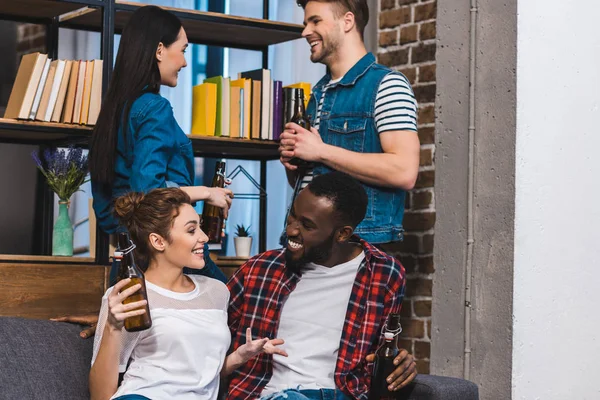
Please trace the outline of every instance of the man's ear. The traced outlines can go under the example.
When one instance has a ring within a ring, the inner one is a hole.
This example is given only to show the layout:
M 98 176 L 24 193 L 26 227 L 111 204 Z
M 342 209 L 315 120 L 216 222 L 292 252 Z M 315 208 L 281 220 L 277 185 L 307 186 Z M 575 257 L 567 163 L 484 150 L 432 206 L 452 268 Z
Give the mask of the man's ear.
M 151 233 L 149 236 L 149 240 L 150 244 L 155 250 L 159 252 L 163 252 L 165 250 L 166 244 L 166 240 L 161 236 L 155 233 Z
M 339 228 L 337 233 L 336 240 L 339 243 L 345 242 L 349 240 L 353 234 L 354 233 L 354 229 L 350 226 L 344 226 L 340 228 Z
M 164 54 L 165 48 L 165 47 L 162 42 L 160 42 L 157 48 L 156 53 L 156 58 L 158 62 L 161 62 Z
M 344 32 L 347 33 L 351 31 L 355 26 L 355 16 L 351 11 L 350 13 L 349 11 L 344 14 L 343 18 L 344 24 Z

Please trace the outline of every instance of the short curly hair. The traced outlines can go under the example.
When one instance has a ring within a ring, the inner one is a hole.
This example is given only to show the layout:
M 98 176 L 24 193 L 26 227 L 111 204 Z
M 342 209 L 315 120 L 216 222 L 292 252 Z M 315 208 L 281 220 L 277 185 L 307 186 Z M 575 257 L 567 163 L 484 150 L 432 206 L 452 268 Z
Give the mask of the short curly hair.
M 325 3 L 332 3 L 336 4 L 339 11 L 338 16 L 340 16 L 349 11 L 354 15 L 357 29 L 362 39 L 364 39 L 364 31 L 369 19 L 369 10 L 367 0 L 296 0 L 297 4 L 304 9 L 309 2 L 313 1 Z
M 354 178 L 347 174 L 337 171 L 315 176 L 312 181 L 307 185 L 307 189 L 313 194 L 318 197 L 324 197 L 328 199 L 332 202 L 338 218 L 343 224 L 352 226 L 354 228 L 362 221 L 366 213 L 368 202 L 368 197 L 363 185 Z

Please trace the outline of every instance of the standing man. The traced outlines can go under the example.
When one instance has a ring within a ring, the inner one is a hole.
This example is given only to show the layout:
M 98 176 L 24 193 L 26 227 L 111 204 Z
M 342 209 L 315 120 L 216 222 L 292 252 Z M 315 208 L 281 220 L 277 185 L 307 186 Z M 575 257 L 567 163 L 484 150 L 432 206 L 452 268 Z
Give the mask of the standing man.
M 338 400 L 355 399 L 366 400 L 370 389 L 371 361 L 380 341 L 382 328 L 389 313 L 400 313 L 405 287 L 405 271 L 398 261 L 352 233 L 364 217 L 367 207 L 367 196 L 363 186 L 347 174 L 332 172 L 315 177 L 294 201 L 287 223 L 287 247 L 258 254 L 239 268 L 227 284 L 230 291 L 228 315 L 234 350 L 245 343 L 246 337 L 241 331 L 251 326 L 253 337 L 279 337 L 285 340 L 283 347 L 288 356 L 261 355 L 245 364 L 232 374 L 228 392 L 228 400 L 247 400 L 259 398 L 298 400 Z M 414 358 L 404 349 L 395 360 L 396 370 L 387 378 L 390 390 L 398 390 L 412 381 L 417 373 Z
M 410 84 L 404 75 L 376 63 L 374 55 L 366 51 L 363 37 L 369 16 L 367 0 L 297 0 L 305 10 L 303 36 L 310 45 L 311 61 L 326 64 L 328 72 L 314 87 L 307 111 L 313 129 L 308 131 L 290 122 L 281 136 L 280 159 L 286 169 L 289 183 L 293 185 L 302 178 L 302 188 L 316 175 L 335 170 L 347 173 L 362 182 L 368 196 L 368 205 L 365 218 L 354 232 L 370 243 L 383 243 L 402 240 L 402 224 L 406 191 L 412 189 L 417 179 L 420 149 L 416 121 L 417 104 Z M 311 171 L 301 170 L 288 162 L 294 157 L 314 163 L 315 167 Z

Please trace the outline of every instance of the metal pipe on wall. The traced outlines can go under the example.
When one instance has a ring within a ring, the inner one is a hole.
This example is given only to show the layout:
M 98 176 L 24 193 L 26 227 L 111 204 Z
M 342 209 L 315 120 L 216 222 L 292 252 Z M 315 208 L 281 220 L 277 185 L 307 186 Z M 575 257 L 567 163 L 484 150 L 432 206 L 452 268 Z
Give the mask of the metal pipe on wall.
M 471 313 L 472 309 L 471 298 L 472 273 L 474 246 L 474 217 L 473 213 L 474 193 L 474 174 L 475 170 L 474 161 L 474 144 L 476 131 L 475 120 L 475 88 L 476 84 L 475 80 L 476 68 L 476 47 L 477 33 L 476 29 L 478 8 L 477 0 L 470 0 L 470 28 L 469 51 L 469 105 L 468 150 L 468 169 L 467 212 L 467 252 L 465 272 L 465 304 L 464 327 L 464 342 L 463 375 L 464 379 L 470 380 L 471 358 Z

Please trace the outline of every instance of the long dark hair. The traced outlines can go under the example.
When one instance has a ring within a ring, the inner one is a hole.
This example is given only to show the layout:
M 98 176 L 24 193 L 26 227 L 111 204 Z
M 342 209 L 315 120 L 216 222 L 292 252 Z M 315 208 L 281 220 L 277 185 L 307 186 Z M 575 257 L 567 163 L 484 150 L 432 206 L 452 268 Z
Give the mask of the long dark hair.
M 180 20 L 173 14 L 156 6 L 144 6 L 133 13 L 123 31 L 114 69 L 108 90 L 104 97 L 97 123 L 94 129 L 90 143 L 89 162 L 90 175 L 92 180 L 102 185 L 111 186 L 114 179 L 114 172 L 119 125 L 123 126 L 123 135 L 127 137 L 127 122 L 133 101 L 144 92 L 158 93 L 161 85 L 161 79 L 156 56 L 156 52 L 160 42 L 167 47 L 177 40 L 182 24 Z

